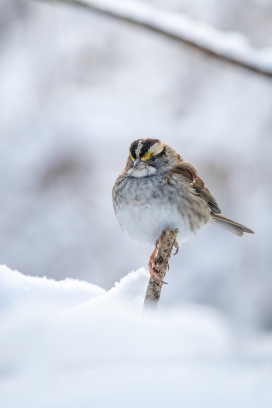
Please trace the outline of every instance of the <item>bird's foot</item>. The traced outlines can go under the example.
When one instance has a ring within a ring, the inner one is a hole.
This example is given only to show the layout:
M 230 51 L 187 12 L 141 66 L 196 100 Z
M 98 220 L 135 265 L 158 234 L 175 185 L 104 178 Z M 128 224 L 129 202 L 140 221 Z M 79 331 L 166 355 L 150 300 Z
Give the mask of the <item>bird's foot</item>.
M 154 266 L 155 259 L 157 255 L 158 250 L 157 245 L 157 241 L 159 241 L 158 239 L 156 242 L 156 247 L 153 251 L 150 257 L 148 265 L 149 269 L 150 277 L 164 284 L 168 284 L 167 283 L 163 281 L 155 271 L 154 268 L 155 264 Z

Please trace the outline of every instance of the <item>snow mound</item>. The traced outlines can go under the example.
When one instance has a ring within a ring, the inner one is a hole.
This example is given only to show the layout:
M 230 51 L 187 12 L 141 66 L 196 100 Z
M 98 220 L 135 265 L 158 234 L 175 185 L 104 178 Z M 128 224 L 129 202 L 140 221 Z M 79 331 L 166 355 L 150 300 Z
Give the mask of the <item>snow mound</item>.
M 0 324 L 0 405 L 6 408 L 81 407 L 129 406 L 133 407 L 154 405 L 160 407 L 170 404 L 174 406 L 196 407 L 206 405 L 212 407 L 249 407 L 258 405 L 266 408 L 271 397 L 271 366 L 251 361 L 252 356 L 265 358 L 265 353 L 259 353 L 258 342 L 248 348 L 244 356 L 238 342 L 225 318 L 213 309 L 207 307 L 188 304 L 174 310 L 158 311 L 157 315 L 143 314 L 142 306 L 148 280 L 148 273 L 143 268 L 126 276 L 108 292 L 88 283 L 70 279 L 58 282 L 51 279 L 28 277 L 1 265 L 0 270 L 0 293 L 1 297 Z M 270 339 L 266 345 L 269 349 Z
M 17 271 L 13 271 L 4 265 L 0 265 L 0 309 L 12 304 L 23 305 L 30 304 L 34 307 L 34 304 L 38 305 L 44 302 L 51 304 L 55 302 L 55 306 L 65 308 L 75 306 L 96 297 L 104 294 L 105 290 L 95 285 L 86 282 L 73 279 L 67 279 L 60 281 L 56 281 L 52 279 L 28 276 L 24 275 Z

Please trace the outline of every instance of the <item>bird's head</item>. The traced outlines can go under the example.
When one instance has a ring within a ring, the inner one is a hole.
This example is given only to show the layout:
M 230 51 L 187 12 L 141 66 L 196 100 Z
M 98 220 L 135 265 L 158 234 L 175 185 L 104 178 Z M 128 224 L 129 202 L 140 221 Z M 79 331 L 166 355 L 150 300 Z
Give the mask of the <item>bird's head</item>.
M 163 164 L 164 160 L 163 155 L 164 155 L 165 145 L 160 140 L 147 138 L 148 139 L 139 139 L 131 143 L 129 150 L 129 157 L 128 161 L 129 167 L 128 173 L 135 177 L 145 177 L 154 174 Z

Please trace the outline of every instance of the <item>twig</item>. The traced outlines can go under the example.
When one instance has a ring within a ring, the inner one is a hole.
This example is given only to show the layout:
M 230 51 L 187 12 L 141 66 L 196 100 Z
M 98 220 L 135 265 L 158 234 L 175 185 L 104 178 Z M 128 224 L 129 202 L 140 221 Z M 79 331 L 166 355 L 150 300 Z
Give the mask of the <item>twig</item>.
M 263 49 L 259 50 L 252 47 L 245 36 L 239 33 L 233 33 L 223 32 L 213 28 L 203 23 L 194 21 L 188 17 L 182 14 L 160 9 L 153 5 L 142 1 L 128 0 L 44 0 L 50 2 L 66 3 L 87 8 L 105 15 L 143 27 L 188 44 L 204 52 L 221 59 L 266 76 L 272 77 L 272 53 L 271 49 Z
M 174 231 L 168 229 L 163 231 L 160 238 L 160 242 L 157 255 L 155 261 L 155 269 L 157 274 L 163 282 L 168 268 L 168 264 L 172 249 L 176 239 L 178 233 L 178 229 L 174 230 Z M 149 309 L 157 310 L 156 309 L 160 298 L 161 290 L 163 283 L 151 277 L 148 285 L 144 303 L 144 310 Z

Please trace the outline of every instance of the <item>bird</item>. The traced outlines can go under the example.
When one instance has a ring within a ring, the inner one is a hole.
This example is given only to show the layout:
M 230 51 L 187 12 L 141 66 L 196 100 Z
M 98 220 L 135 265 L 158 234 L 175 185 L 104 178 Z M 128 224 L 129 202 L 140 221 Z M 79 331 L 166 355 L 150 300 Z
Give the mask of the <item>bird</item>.
M 154 264 L 162 231 L 169 228 L 173 230 L 178 229 L 178 233 L 174 245 L 177 253 L 179 245 L 198 232 L 199 229 L 209 223 L 227 230 L 239 236 L 245 233 L 255 233 L 247 227 L 221 215 L 221 211 L 219 205 L 202 180 L 193 166 L 182 158 L 175 150 L 158 139 L 145 138 L 133 141 L 129 148 L 129 153 L 125 167 L 117 178 L 113 187 L 112 196 L 114 211 L 121 227 L 133 240 L 142 245 L 154 245 L 155 247 L 150 257 L 148 264 L 150 276 L 156 279 L 160 279 L 155 271 Z

